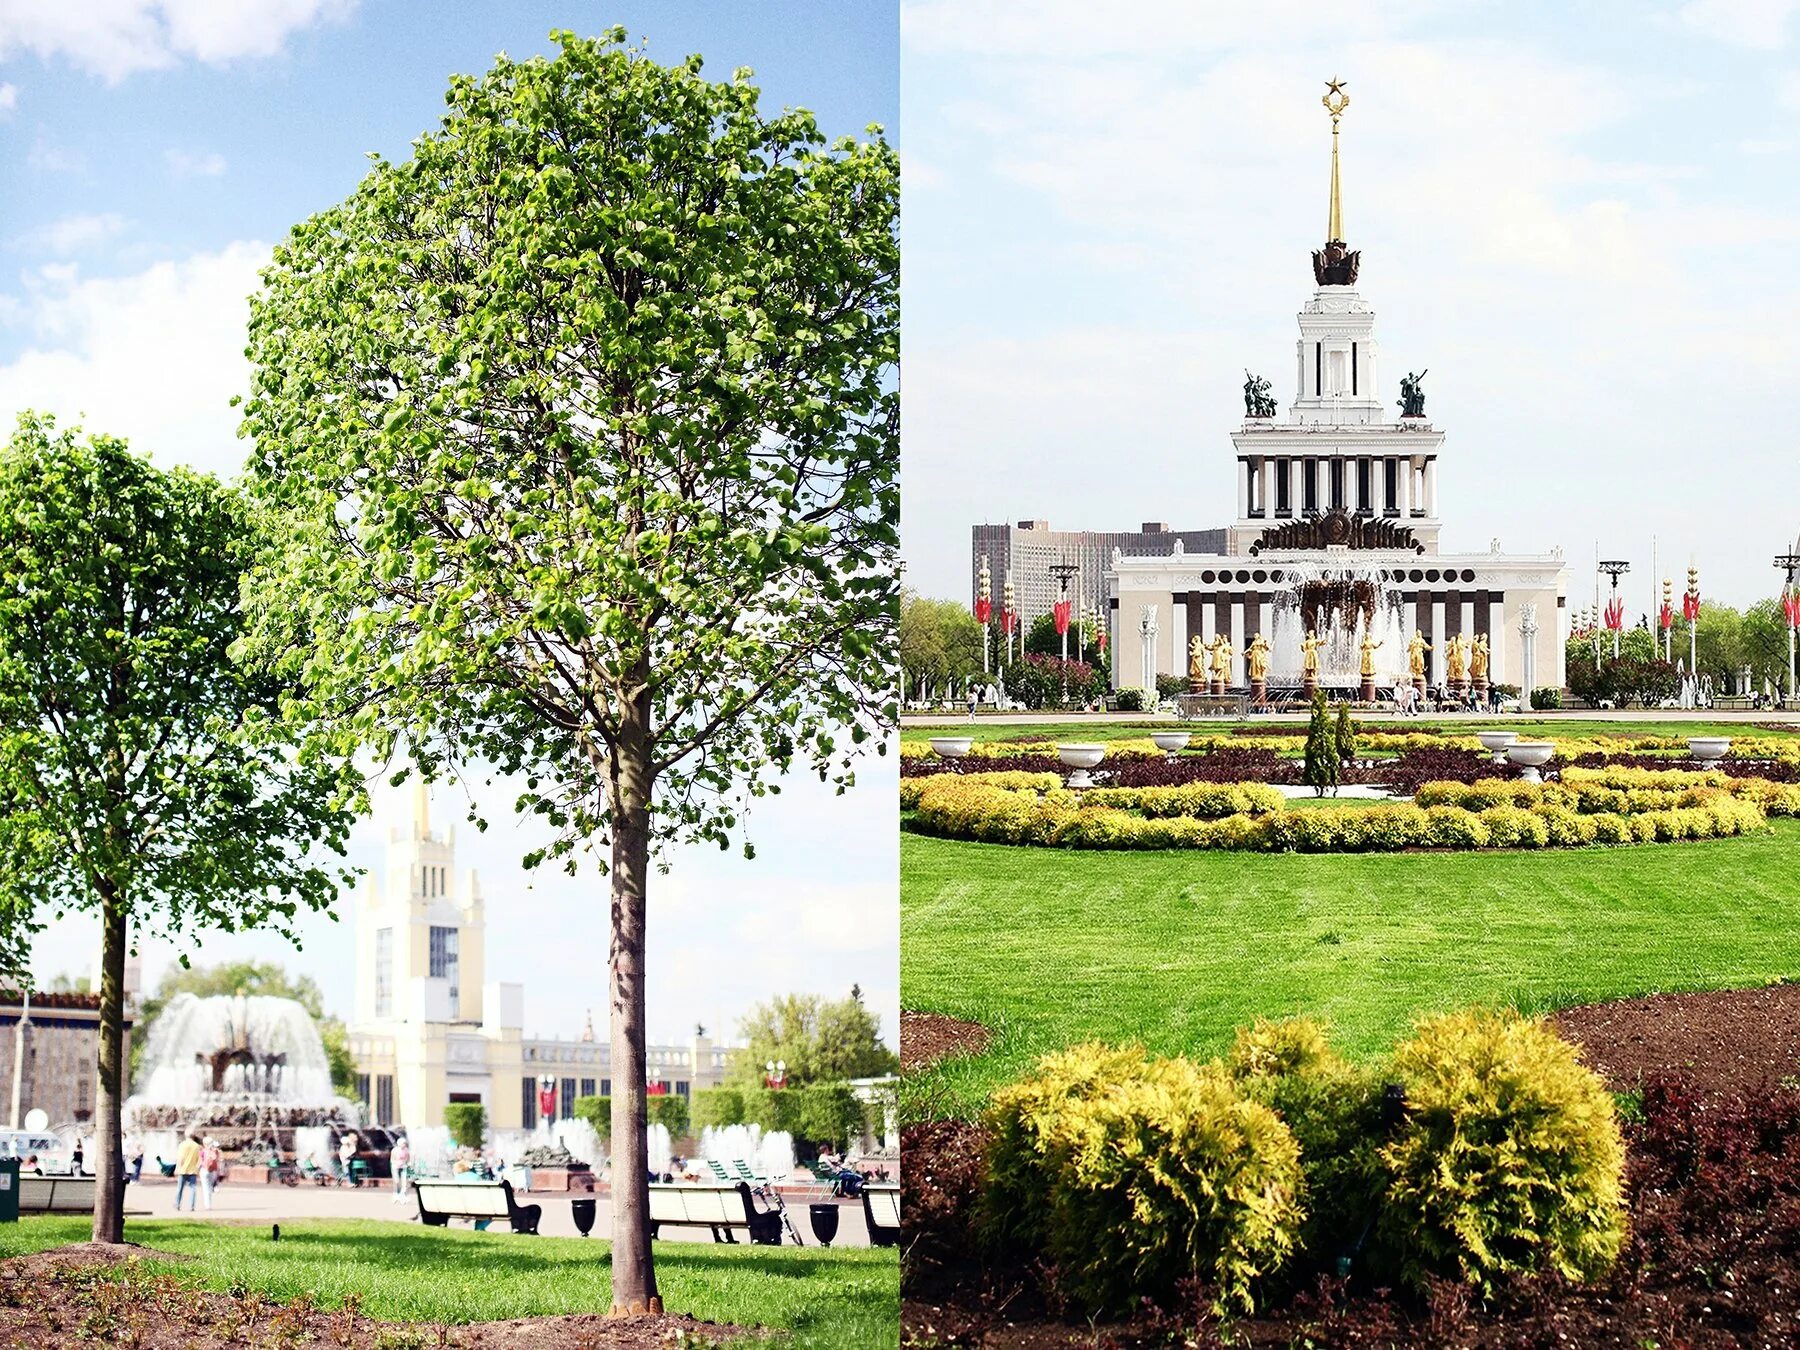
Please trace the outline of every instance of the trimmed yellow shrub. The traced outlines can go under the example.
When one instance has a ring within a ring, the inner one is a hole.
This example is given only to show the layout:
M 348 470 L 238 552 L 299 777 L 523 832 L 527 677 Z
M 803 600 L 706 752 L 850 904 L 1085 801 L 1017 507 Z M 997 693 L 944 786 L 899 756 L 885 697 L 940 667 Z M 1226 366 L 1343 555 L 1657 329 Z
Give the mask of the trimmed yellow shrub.
M 986 1118 L 991 1137 L 987 1161 L 989 1184 L 977 1208 L 978 1230 L 987 1242 L 1042 1254 L 1055 1268 L 1058 1292 L 1092 1312 L 1125 1312 L 1145 1296 L 1167 1297 L 1183 1279 L 1200 1276 L 1217 1291 L 1217 1307 L 1251 1310 L 1256 1281 L 1280 1269 L 1295 1250 L 1301 1218 L 1299 1153 L 1292 1134 L 1273 1109 L 1248 1097 L 1220 1065 L 1148 1058 L 1140 1048 L 1089 1044 L 1044 1058 L 1033 1075 L 996 1093 Z
M 1267 1075 L 1284 1075 L 1300 1072 L 1316 1072 L 1339 1062 L 1321 1025 L 1312 1018 L 1297 1017 L 1278 1020 L 1258 1018 L 1251 1027 L 1238 1029 L 1227 1062 L 1234 1076 L 1240 1080 Z
M 1489 1292 L 1497 1278 L 1512 1272 L 1553 1271 L 1570 1281 L 1598 1277 L 1612 1267 L 1625 1236 L 1624 1149 L 1611 1096 L 1602 1080 L 1579 1062 L 1575 1050 L 1540 1022 L 1514 1013 L 1471 1010 L 1427 1019 L 1394 1054 L 1391 1069 L 1407 1094 L 1404 1120 L 1379 1154 L 1388 1179 L 1380 1220 L 1381 1243 L 1404 1279 L 1415 1284 L 1432 1275 L 1457 1277 Z

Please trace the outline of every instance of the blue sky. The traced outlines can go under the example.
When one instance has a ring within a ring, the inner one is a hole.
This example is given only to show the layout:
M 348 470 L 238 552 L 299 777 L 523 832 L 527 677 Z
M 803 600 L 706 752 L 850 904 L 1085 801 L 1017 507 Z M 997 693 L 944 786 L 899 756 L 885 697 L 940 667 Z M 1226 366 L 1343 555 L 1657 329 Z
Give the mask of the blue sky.
M 438 123 L 450 74 L 485 70 L 499 50 L 516 57 L 552 50 L 551 29 L 595 33 L 619 23 L 665 62 L 700 51 L 715 78 L 752 66 L 768 107 L 810 107 L 828 135 L 853 134 L 878 121 L 898 140 L 897 18 L 892 4 L 789 0 L 773 3 L 379 3 L 374 0 L 282 0 L 219 6 L 188 0 L 120 0 L 103 8 L 60 0 L 11 0 L 0 7 L 0 420 L 29 405 L 126 437 L 155 458 L 235 474 L 243 459 L 229 398 L 244 388 L 244 303 L 270 247 L 293 223 L 344 198 L 365 171 L 368 151 L 404 158 L 410 139 Z M 754 1002 L 791 989 L 840 994 L 859 981 L 893 1039 L 898 1008 L 895 775 L 890 763 L 872 762 L 855 792 L 840 799 L 803 780 L 753 813 L 754 863 L 708 850 L 684 854 L 652 885 L 649 1015 L 651 1035 L 685 1036 L 695 1021 L 726 1029 Z M 489 907 L 488 978 L 526 980 L 528 1031 L 575 1035 L 589 1006 L 604 1023 L 605 906 L 601 879 L 523 874 L 516 861 L 537 840 L 511 828 L 510 798 L 491 790 L 481 800 L 495 826 L 485 837 L 464 828 L 459 865 L 479 867 Z M 341 1012 L 351 1001 L 350 935 L 321 915 L 306 922 L 301 956 L 270 936 L 207 937 L 189 951 L 193 959 L 278 958 L 312 973 Z M 58 926 L 36 953 L 39 976 L 90 969 L 98 929 L 83 923 Z M 354 861 L 378 866 L 381 830 L 366 823 L 355 838 Z M 172 961 L 175 948 L 153 940 L 145 950 L 148 982 Z
M 1360 289 L 1376 310 L 1384 394 L 1396 399 L 1400 374 L 1429 367 L 1427 412 L 1448 434 L 1440 486 L 1445 548 L 1566 549 L 1574 605 L 1590 585 L 1594 546 L 1631 561 L 1634 612 L 1651 602 L 1651 537 L 1678 584 L 1692 554 L 1706 594 L 1740 605 L 1774 592 L 1772 558 L 1800 528 L 1800 458 L 1794 453 L 1794 315 L 1800 311 L 1800 5 L 1787 0 L 1706 0 L 1568 5 L 1416 0 L 1204 6 L 1157 0 L 1102 11 L 1067 0 L 904 0 L 901 23 L 906 145 L 905 554 L 910 585 L 966 599 L 969 525 L 1035 517 L 1063 528 L 1121 529 L 1160 519 L 1188 529 L 1226 524 L 1232 509 L 1231 444 L 1245 366 L 1271 378 L 1283 409 L 1291 397 L 1296 312 L 1312 291 L 1308 255 L 1324 236 L 1329 150 L 1322 81 L 1341 75 L 1353 100 L 1342 128 L 1346 235 L 1364 256 Z

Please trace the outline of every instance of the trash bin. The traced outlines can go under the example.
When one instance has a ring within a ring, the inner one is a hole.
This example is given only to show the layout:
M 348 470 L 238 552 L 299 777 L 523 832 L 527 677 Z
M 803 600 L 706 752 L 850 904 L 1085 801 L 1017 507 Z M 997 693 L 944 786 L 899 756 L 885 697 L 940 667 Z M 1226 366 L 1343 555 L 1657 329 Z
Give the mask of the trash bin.
M 824 1247 L 828 1247 L 836 1236 L 839 1225 L 839 1207 L 834 1203 L 814 1203 L 809 1205 L 810 1224 L 816 1240 Z
M 0 1222 L 16 1222 L 19 1217 L 19 1191 L 20 1159 L 15 1158 L 0 1158 Z

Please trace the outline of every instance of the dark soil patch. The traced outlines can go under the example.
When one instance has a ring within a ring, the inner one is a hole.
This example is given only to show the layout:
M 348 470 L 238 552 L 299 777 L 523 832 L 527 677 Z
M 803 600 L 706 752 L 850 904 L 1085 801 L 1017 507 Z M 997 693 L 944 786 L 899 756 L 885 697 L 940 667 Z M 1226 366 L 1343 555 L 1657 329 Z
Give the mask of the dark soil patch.
M 903 1010 L 901 1014 L 901 1065 L 903 1072 L 925 1069 L 952 1055 L 983 1053 L 992 1038 L 989 1029 L 977 1022 L 956 1019 L 939 1014 Z
M 385 1322 L 363 1315 L 354 1302 L 333 1310 L 320 1309 L 303 1296 L 283 1304 L 254 1291 L 226 1295 L 186 1288 L 173 1276 L 145 1271 L 141 1260 L 192 1260 L 130 1244 L 81 1243 L 0 1262 L 0 1346 L 36 1349 L 75 1343 L 125 1344 L 144 1350 L 224 1350 L 228 1347 L 318 1344 L 353 1350 L 423 1350 L 427 1347 L 480 1347 L 484 1350 L 630 1350 L 674 1344 L 717 1343 L 750 1335 L 747 1329 L 680 1316 L 609 1318 L 596 1314 L 531 1318 L 462 1325 Z
M 1629 1237 L 1616 1269 L 1603 1282 L 1575 1287 L 1549 1278 L 1516 1282 L 1484 1307 L 1463 1287 L 1444 1283 L 1410 1296 L 1296 1271 L 1288 1287 L 1268 1289 L 1260 1315 L 1222 1325 L 1208 1315 L 1206 1290 L 1192 1287 L 1126 1320 L 1091 1325 L 1046 1297 L 1055 1277 L 1032 1252 L 984 1253 L 971 1238 L 972 1199 L 980 1191 L 980 1127 L 946 1123 L 914 1127 L 906 1133 L 908 1246 L 903 1273 L 903 1346 L 1069 1346 L 1316 1347 L 1432 1346 L 1468 1350 L 1516 1350 L 1527 1347 L 1713 1350 L 1728 1347 L 1785 1347 L 1800 1344 L 1800 1089 L 1702 1095 L 1678 1079 L 1651 1077 L 1643 1087 L 1644 1118 L 1627 1126 Z
M 1616 1091 L 1631 1091 L 1655 1075 L 1680 1074 L 1704 1095 L 1763 1093 L 1800 1074 L 1800 984 L 1781 984 L 1758 989 L 1657 995 L 1563 1009 L 1550 1019 L 1560 1034 L 1582 1046 L 1584 1060 L 1607 1078 Z

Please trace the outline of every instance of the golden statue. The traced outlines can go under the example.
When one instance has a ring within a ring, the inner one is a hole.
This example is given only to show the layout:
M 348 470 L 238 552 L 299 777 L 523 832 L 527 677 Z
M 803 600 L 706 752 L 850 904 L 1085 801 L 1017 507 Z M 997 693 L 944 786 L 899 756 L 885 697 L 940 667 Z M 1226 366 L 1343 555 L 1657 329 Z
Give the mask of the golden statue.
M 1476 638 L 1472 648 L 1471 665 L 1472 676 L 1475 682 L 1483 684 L 1487 683 L 1490 658 L 1490 646 L 1488 637 L 1484 634 Z
M 1249 679 L 1253 682 L 1266 682 L 1269 660 L 1270 645 L 1266 636 L 1259 631 L 1247 647 L 1247 655 Z
M 1466 640 L 1453 635 L 1446 642 L 1446 653 L 1447 679 L 1450 684 L 1462 684 L 1466 676 Z
M 1229 637 L 1221 632 L 1216 638 L 1212 648 L 1212 674 L 1215 681 L 1228 683 L 1230 678 L 1233 647 Z
M 1197 633 L 1191 640 L 1188 673 L 1191 682 L 1203 682 L 1205 678 L 1205 654 L 1207 649 L 1201 637 Z
M 1302 653 L 1303 672 L 1307 677 L 1317 677 L 1319 665 L 1318 652 L 1324 644 L 1315 631 L 1309 631 L 1303 637 L 1300 644 Z
M 1415 629 L 1415 633 L 1408 643 L 1408 658 L 1410 674 L 1416 679 L 1422 679 L 1425 675 L 1425 654 L 1434 648 L 1423 639 L 1422 631 Z
M 1374 658 L 1374 652 L 1383 644 L 1379 641 L 1373 639 L 1372 634 L 1366 632 L 1360 644 L 1361 656 L 1360 673 L 1364 678 L 1373 678 L 1376 673 Z

